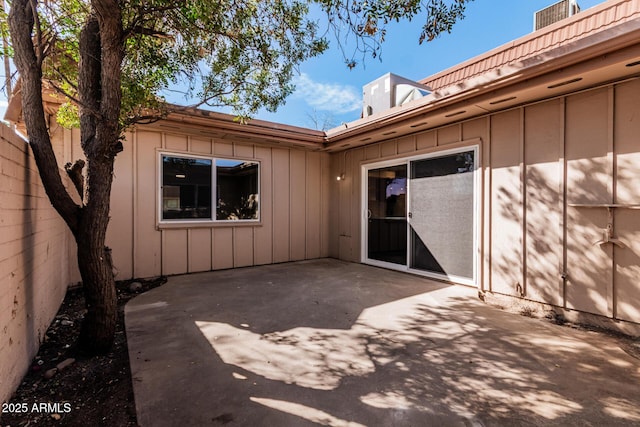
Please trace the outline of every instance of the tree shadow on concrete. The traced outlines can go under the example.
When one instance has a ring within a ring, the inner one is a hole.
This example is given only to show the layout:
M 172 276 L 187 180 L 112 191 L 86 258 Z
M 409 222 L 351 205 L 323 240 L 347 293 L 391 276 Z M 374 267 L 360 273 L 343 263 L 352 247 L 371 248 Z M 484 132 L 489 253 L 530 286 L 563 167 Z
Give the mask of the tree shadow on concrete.
M 624 248 L 602 242 L 609 222 L 607 209 L 600 207 L 589 208 L 585 205 L 599 205 L 613 202 L 606 175 L 610 174 L 605 165 L 569 159 L 572 178 L 571 186 L 564 195 L 555 176 L 560 170 L 551 153 L 548 162 L 529 164 L 526 169 L 526 223 L 524 223 L 522 206 L 511 201 L 520 199 L 508 186 L 497 186 L 499 208 L 493 213 L 500 216 L 500 221 L 511 225 L 502 229 L 523 231 L 509 240 L 518 242 L 523 235 L 526 243 L 515 252 L 501 247 L 493 247 L 491 264 L 493 281 L 492 291 L 574 310 L 574 318 L 597 323 L 598 319 L 580 314 L 581 312 L 630 321 L 637 321 L 640 308 L 635 307 L 640 300 L 636 298 L 639 256 L 635 227 L 640 210 L 618 209 L 613 211 L 614 236 L 626 243 Z M 525 251 L 525 281 L 522 276 L 522 247 Z M 564 275 L 566 283 L 560 278 Z
M 233 342 L 231 347 L 215 343 L 226 336 L 216 335 L 211 344 L 216 353 L 229 365 L 240 369 L 241 375 L 262 386 L 257 390 L 249 385 L 246 390 L 248 400 L 320 424 L 323 418 L 308 416 L 315 411 L 333 416 L 333 426 L 351 422 L 363 425 L 498 424 L 521 425 L 586 425 L 595 419 L 599 425 L 629 425 L 640 421 L 640 393 L 635 385 L 640 378 L 637 371 L 640 365 L 610 343 L 603 348 L 593 348 L 589 340 L 597 337 L 566 335 L 526 319 L 511 319 L 508 313 L 482 312 L 489 309 L 470 302 L 465 298 L 451 298 L 446 306 L 437 306 L 418 302 L 396 319 L 389 328 L 382 325 L 376 309 L 366 310 L 350 330 L 332 333 L 322 330 L 300 336 L 307 339 L 274 341 L 274 335 L 261 335 L 257 341 L 242 339 Z M 234 358 L 243 344 L 259 352 L 259 356 Z M 206 337 L 208 330 L 201 328 Z
M 127 314 L 127 326 L 140 425 L 207 424 L 225 422 L 234 425 L 558 425 L 630 425 L 640 422 L 640 362 L 622 351 L 614 340 L 596 334 L 568 329 L 496 310 L 477 301 L 474 289 L 442 284 L 409 275 L 335 261 L 325 260 L 183 277 L 143 297 Z M 151 393 L 155 399 L 145 407 L 143 395 Z M 146 326 L 141 316 L 148 316 Z

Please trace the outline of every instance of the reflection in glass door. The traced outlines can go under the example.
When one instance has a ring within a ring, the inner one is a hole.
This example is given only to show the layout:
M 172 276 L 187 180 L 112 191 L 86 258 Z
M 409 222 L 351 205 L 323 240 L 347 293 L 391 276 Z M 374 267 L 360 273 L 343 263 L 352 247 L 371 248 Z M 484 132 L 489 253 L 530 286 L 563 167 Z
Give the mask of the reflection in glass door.
M 367 256 L 369 260 L 373 260 L 402 265 L 406 265 L 407 259 L 407 223 L 406 219 L 407 187 L 407 168 L 406 164 L 367 170 L 367 235 L 368 239 L 367 250 Z

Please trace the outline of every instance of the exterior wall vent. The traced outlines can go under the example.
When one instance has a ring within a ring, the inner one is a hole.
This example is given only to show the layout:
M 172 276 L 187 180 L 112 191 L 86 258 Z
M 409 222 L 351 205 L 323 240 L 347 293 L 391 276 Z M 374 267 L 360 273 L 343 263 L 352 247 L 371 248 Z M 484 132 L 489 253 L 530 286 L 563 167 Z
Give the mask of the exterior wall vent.
M 393 107 L 402 105 L 427 95 L 431 92 L 429 87 L 391 73 L 388 73 L 368 84 L 363 87 L 363 108 L 362 117 L 368 117 Z
M 562 0 L 554 4 L 538 11 L 534 13 L 534 32 L 542 28 L 574 15 L 580 12 L 580 8 L 576 0 Z

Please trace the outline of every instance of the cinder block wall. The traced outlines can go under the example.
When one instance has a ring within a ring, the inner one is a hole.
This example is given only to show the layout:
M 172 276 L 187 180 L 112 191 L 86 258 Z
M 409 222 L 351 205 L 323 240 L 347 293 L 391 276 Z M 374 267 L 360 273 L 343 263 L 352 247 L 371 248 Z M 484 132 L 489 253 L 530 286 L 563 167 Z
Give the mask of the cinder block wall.
M 75 252 L 75 243 L 65 224 L 52 207 L 46 195 L 37 171 L 32 154 L 27 144 L 4 124 L 0 124 L 0 402 L 7 402 L 28 369 L 49 325 L 57 312 L 70 282 L 70 265 L 67 254 Z

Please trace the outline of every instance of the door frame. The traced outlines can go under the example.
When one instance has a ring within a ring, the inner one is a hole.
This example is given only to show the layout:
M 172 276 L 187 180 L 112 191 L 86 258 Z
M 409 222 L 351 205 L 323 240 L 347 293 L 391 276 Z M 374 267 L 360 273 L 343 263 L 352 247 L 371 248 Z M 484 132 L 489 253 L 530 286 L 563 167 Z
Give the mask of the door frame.
M 409 252 L 406 257 L 404 265 L 372 259 L 368 258 L 368 197 L 368 172 L 373 169 L 377 169 L 405 164 L 408 168 L 408 162 L 406 158 L 395 158 L 395 159 L 361 165 L 361 171 L 362 175 L 361 182 L 361 204 L 362 208 L 361 223 L 361 262 L 366 264 L 401 271 L 407 271 L 408 260 Z M 408 218 L 408 196 L 405 208 L 405 222 Z M 408 188 L 408 178 L 407 181 L 407 197 L 409 193 Z M 410 171 L 407 168 L 407 173 Z M 408 241 L 407 248 L 408 250 Z
M 425 153 L 402 157 L 398 157 L 387 160 L 361 164 L 361 263 L 401 271 L 455 283 L 474 286 L 478 286 L 480 281 L 479 272 L 481 252 L 481 229 L 480 225 L 481 213 L 481 206 L 480 202 L 482 194 L 481 179 L 481 147 L 479 142 L 467 145 L 461 145 L 454 148 L 432 151 Z M 450 275 L 446 275 L 409 268 L 409 261 L 411 246 L 409 235 L 411 227 L 411 220 L 408 216 L 408 212 L 411 212 L 411 188 L 410 169 L 412 161 L 441 157 L 473 150 L 474 154 L 473 187 L 474 189 L 473 202 L 473 275 L 472 279 Z M 391 263 L 368 258 L 368 172 L 373 169 L 402 165 L 407 164 L 407 201 L 405 214 L 407 222 L 407 259 L 404 265 Z

